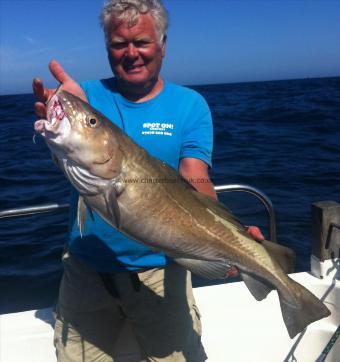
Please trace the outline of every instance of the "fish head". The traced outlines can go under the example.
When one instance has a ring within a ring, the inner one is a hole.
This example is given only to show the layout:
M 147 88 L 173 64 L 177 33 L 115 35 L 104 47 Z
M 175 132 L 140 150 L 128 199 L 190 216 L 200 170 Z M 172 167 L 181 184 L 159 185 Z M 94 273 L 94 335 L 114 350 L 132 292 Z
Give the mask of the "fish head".
M 47 103 L 47 119 L 36 121 L 34 127 L 36 132 L 43 136 L 54 157 L 58 160 L 67 160 L 71 162 L 75 165 L 87 170 L 93 175 L 107 179 L 111 179 L 117 176 L 120 172 L 122 159 L 122 153 L 119 148 L 119 143 L 117 137 L 117 128 L 110 121 L 84 101 L 68 92 L 59 88 Z

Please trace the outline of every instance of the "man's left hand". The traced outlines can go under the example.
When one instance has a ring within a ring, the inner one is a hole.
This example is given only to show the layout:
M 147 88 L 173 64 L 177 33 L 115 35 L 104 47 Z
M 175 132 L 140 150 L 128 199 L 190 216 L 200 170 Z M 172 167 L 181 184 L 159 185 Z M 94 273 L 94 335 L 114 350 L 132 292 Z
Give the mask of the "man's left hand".
M 249 233 L 252 238 L 256 241 L 260 242 L 264 240 L 265 238 L 258 227 L 254 226 L 247 226 L 246 229 L 247 233 Z

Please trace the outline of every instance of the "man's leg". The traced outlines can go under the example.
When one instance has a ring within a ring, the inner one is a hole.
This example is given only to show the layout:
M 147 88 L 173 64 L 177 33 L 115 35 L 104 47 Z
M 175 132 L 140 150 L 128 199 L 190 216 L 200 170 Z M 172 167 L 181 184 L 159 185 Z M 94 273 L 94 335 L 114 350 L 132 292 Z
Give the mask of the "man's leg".
M 104 285 L 98 273 L 85 264 L 66 253 L 63 258 L 64 268 L 64 273 L 61 284 L 56 316 L 55 333 L 54 341 L 59 362 L 86 362 L 99 361 L 104 362 L 113 361 L 112 355 L 114 351 L 115 343 L 118 337 L 125 319 L 125 317 L 116 299 L 109 294 Z
M 207 357 L 201 342 L 201 328 L 200 315 L 192 293 L 191 274 L 175 263 L 164 269 L 154 269 L 134 274 L 132 283 L 126 280 L 130 275 L 123 273 L 114 274 L 122 303 L 122 308 L 130 321 L 141 350 L 142 355 L 146 361 L 197 362 L 205 361 Z M 138 278 L 141 283 L 138 285 Z

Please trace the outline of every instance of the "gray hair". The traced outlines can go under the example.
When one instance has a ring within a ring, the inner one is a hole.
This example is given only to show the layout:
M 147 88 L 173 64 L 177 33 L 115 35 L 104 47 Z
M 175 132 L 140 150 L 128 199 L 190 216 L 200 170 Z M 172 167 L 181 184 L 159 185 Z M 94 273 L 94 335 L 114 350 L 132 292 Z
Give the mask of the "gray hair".
M 103 7 L 100 17 L 100 22 L 104 31 L 106 43 L 108 43 L 108 30 L 112 15 L 117 18 L 127 23 L 129 27 L 134 26 L 138 21 L 140 15 L 150 13 L 154 20 L 160 45 L 165 38 L 168 26 L 168 15 L 167 11 L 163 5 L 161 0 L 107 0 Z

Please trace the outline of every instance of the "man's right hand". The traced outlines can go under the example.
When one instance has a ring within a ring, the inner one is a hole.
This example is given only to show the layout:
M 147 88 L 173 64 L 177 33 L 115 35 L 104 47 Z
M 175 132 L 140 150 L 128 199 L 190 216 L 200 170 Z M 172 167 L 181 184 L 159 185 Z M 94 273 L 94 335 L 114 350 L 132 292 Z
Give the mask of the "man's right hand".
M 85 101 L 87 101 L 86 95 L 82 89 L 64 70 L 60 64 L 57 61 L 53 60 L 49 64 L 49 68 L 51 72 L 54 77 L 61 85 L 62 89 L 67 91 L 77 96 Z M 37 100 L 35 104 L 35 111 L 37 115 L 41 118 L 46 118 L 46 103 L 51 97 L 54 93 L 56 89 L 52 89 L 44 88 L 43 82 L 39 79 L 35 78 L 32 85 L 34 94 Z

